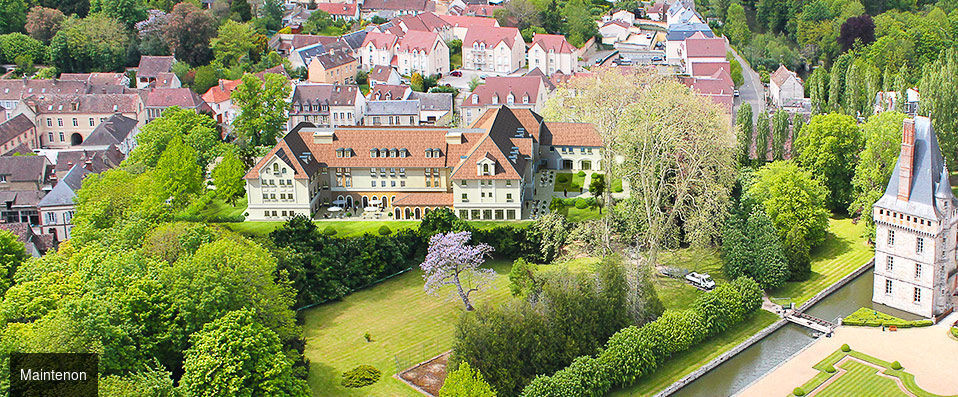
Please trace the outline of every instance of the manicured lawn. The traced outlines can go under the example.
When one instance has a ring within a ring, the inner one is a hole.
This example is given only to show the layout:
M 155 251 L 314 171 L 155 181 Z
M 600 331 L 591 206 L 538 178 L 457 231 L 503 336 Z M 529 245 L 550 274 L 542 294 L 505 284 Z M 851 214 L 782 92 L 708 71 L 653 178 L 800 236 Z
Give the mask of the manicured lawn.
M 584 186 L 585 175 L 581 176 L 577 173 L 560 172 L 556 174 L 556 181 L 554 187 L 554 191 L 557 192 L 570 191 L 568 192 L 577 191 Z M 560 179 L 565 178 L 565 182 L 560 184 Z
M 687 248 L 659 253 L 658 263 L 664 266 L 684 269 L 690 271 L 709 274 L 717 283 L 728 282 L 722 267 L 722 261 L 718 250 L 712 249 L 697 249 Z M 671 278 L 656 272 L 655 277 L 655 286 L 660 299 L 667 309 L 681 310 L 689 307 L 699 295 L 703 294 L 704 292 L 692 286 L 683 278 Z
M 760 309 L 752 318 L 727 331 L 700 344 L 689 350 L 671 357 L 649 376 L 641 379 L 635 384 L 630 387 L 614 391 L 611 396 L 650 396 L 670 385 L 721 354 L 731 349 L 747 339 L 762 329 L 779 320 L 778 316 Z M 671 307 L 667 302 L 665 307 Z
M 877 396 L 902 396 L 913 395 L 923 397 L 934 397 L 939 396 L 921 389 L 916 383 L 913 375 L 907 372 L 905 368 L 897 370 L 893 369 L 891 363 L 865 354 L 857 351 L 843 352 L 840 348 L 812 367 L 820 372 L 800 387 L 807 395 L 814 391 L 820 396 L 830 397 L 860 395 Z M 828 373 L 825 368 L 831 367 L 847 370 L 843 374 L 838 372 Z M 894 380 L 888 376 L 899 378 L 908 393 L 901 389 Z M 823 388 L 820 387 L 827 381 L 837 376 L 832 382 Z M 848 356 L 857 360 L 850 359 L 840 364 L 836 364 Z
M 589 220 L 598 219 L 604 216 L 606 212 L 599 213 L 599 208 L 591 208 L 579 209 L 574 206 L 570 206 L 566 215 L 567 219 L 571 222 L 577 222 Z
M 341 396 L 421 396 L 418 392 L 393 377 L 399 367 L 404 369 L 450 349 L 452 345 L 455 325 L 463 309 L 460 301 L 452 301 L 427 295 L 423 290 L 422 271 L 413 270 L 370 288 L 353 293 L 339 301 L 321 305 L 304 311 L 305 320 L 304 333 L 307 342 L 305 354 L 311 363 L 308 380 L 314 396 Z M 340 385 L 341 373 L 362 364 L 372 365 L 382 371 L 382 377 L 376 384 L 356 390 L 345 389 Z M 507 277 L 512 262 L 491 262 L 498 275 L 492 289 L 476 293 L 478 304 L 502 302 L 510 296 Z M 373 342 L 366 342 L 363 335 L 368 332 Z
M 236 201 L 235 205 L 231 206 L 221 199 L 217 198 L 213 199 L 207 207 L 199 212 L 200 215 L 207 218 L 214 217 L 222 217 L 243 215 L 247 207 L 247 197 L 244 197 Z
M 783 288 L 771 292 L 770 296 L 792 299 L 796 306 L 805 302 L 819 292 L 869 261 L 874 255 L 872 247 L 868 246 L 862 235 L 865 229 L 864 223 L 853 224 L 851 219 L 845 218 L 831 218 L 828 233 L 824 243 L 812 251 L 812 275 L 808 280 L 801 282 L 789 282 Z
M 842 319 L 842 325 L 878 327 L 884 325 L 894 325 L 900 328 L 905 327 L 928 326 L 933 325 L 932 320 L 923 320 L 907 321 L 894 316 L 883 313 L 869 307 L 862 307 Z
M 839 367 L 848 371 L 838 378 L 826 388 L 816 395 L 823 397 L 861 395 L 865 393 L 870 396 L 905 396 L 906 394 L 901 391 L 894 380 L 877 375 L 877 369 L 859 362 L 850 360 L 843 363 Z

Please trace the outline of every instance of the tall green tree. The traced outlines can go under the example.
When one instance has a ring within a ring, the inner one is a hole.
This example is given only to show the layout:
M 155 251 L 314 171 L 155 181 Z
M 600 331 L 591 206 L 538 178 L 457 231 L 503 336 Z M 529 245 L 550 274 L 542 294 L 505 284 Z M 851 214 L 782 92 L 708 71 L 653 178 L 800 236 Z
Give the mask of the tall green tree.
M 798 163 L 822 181 L 828 189 L 828 206 L 835 211 L 845 211 L 852 201 L 852 180 L 858 160 L 858 154 L 862 147 L 863 142 L 860 129 L 853 117 L 835 113 L 814 116 L 795 142 Z
M 245 195 L 245 182 L 243 178 L 245 175 L 245 167 L 241 160 L 236 155 L 234 150 L 228 150 L 224 155 L 222 160 L 213 170 L 212 174 L 217 196 L 224 200 L 230 205 L 234 205 L 236 200 Z
M 283 345 L 277 334 L 257 321 L 254 312 L 248 308 L 230 312 L 207 325 L 191 338 L 192 346 L 186 351 L 183 376 L 180 387 L 188 394 L 194 396 L 256 396 L 263 395 L 310 396 L 310 390 L 305 380 L 295 375 L 293 364 L 284 352 Z
M 116 20 L 101 14 L 92 14 L 85 19 L 70 18 L 64 21 L 61 28 L 54 36 L 50 44 L 50 56 L 52 64 L 59 70 L 63 72 L 109 72 L 118 70 L 123 66 L 129 43 L 126 27 Z
M 25 29 L 30 36 L 45 43 L 49 42 L 60 27 L 65 18 L 64 14 L 59 10 L 40 6 L 33 6 L 27 14 Z
M 786 155 L 790 155 L 790 153 L 786 153 L 786 142 L 788 141 L 790 124 L 788 113 L 782 109 L 778 109 L 773 116 L 771 122 L 772 144 L 773 154 L 774 160 L 782 160 Z
M 163 196 L 169 198 L 173 206 L 179 208 L 185 207 L 191 199 L 201 194 L 203 189 L 203 174 L 197 162 L 197 154 L 195 150 L 183 143 L 182 137 L 174 136 L 160 157 L 154 171 L 157 183 Z
M 242 76 L 242 83 L 235 89 L 231 95 L 234 105 L 240 109 L 240 113 L 234 121 L 234 126 L 241 136 L 254 146 L 266 145 L 270 146 L 274 145 L 288 118 L 286 111 L 288 107 L 286 100 L 290 92 L 290 88 L 285 77 L 276 74 L 266 73 L 263 80 L 249 74 Z
M 246 22 L 251 20 L 252 16 L 251 7 L 247 0 L 232 0 L 230 4 L 230 8 L 231 18 L 236 21 L 241 22 Z
M 564 19 L 564 27 L 569 43 L 576 47 L 580 47 L 591 38 L 595 37 L 598 33 L 598 29 L 591 11 L 591 3 L 585 0 L 569 0 L 562 8 L 561 14 Z
M 155 167 L 161 155 L 175 136 L 179 136 L 183 141 L 196 151 L 197 163 L 204 170 L 213 159 L 219 155 L 219 146 L 221 142 L 216 127 L 216 122 L 209 115 L 199 114 L 192 110 L 175 107 L 165 109 L 160 117 L 143 126 L 137 137 L 137 146 L 130 154 L 125 163 L 130 164 L 140 164 L 146 167 Z
M 24 244 L 19 242 L 17 236 L 10 232 L 5 230 L 0 230 L 0 293 L 5 293 L 9 287 L 13 284 L 13 277 L 20 265 L 27 259 Z
M 771 133 L 770 128 L 770 122 L 768 114 L 764 112 L 759 114 L 756 127 L 755 150 L 757 164 L 763 164 L 768 161 L 768 147 Z
M 827 69 L 823 66 L 819 66 L 813 70 L 806 83 L 806 88 L 811 101 L 813 114 L 819 114 L 827 111 L 828 107 L 828 85 L 830 77 Z
M 922 114 L 930 117 L 942 149 L 943 153 L 949 164 L 958 164 L 958 51 L 952 47 L 944 53 L 937 61 L 925 68 L 919 87 L 921 98 L 919 109 Z
M 737 138 L 740 150 L 739 157 L 739 163 L 743 165 L 748 164 L 751 158 L 753 132 L 754 128 L 752 117 L 753 115 L 750 103 L 746 102 L 739 107 L 736 116 L 736 124 Z
M 790 275 L 789 267 L 782 240 L 767 214 L 761 209 L 756 209 L 745 219 L 733 218 L 726 227 L 723 237 L 722 250 L 726 275 L 731 279 L 747 276 L 755 280 L 762 288 L 767 290 L 781 287 L 786 282 Z
M 858 163 L 852 182 L 855 198 L 848 209 L 850 215 L 860 215 L 866 224 L 868 237 L 874 238 L 875 228 L 872 211 L 874 203 L 883 195 L 892 173 L 899 155 L 902 124 L 905 117 L 903 113 L 888 111 L 870 117 L 863 127 L 864 149 L 860 154 Z
M 115 19 L 126 25 L 128 28 L 132 28 L 136 23 L 145 20 L 147 15 L 145 6 L 142 0 L 90 0 L 90 11 L 93 13 L 102 13 L 107 16 Z
M 0 0 L 0 33 L 4 33 L 19 32 L 23 31 L 24 26 L 26 22 L 27 10 L 27 5 L 24 0 Z
M 828 86 L 828 105 L 831 110 L 840 110 L 845 100 L 845 87 L 846 76 L 853 60 L 852 54 L 846 53 L 837 58 L 830 69 L 830 76 Z
M 230 20 L 219 27 L 216 37 L 211 40 L 210 44 L 216 61 L 226 67 L 233 67 L 241 64 L 245 62 L 252 62 L 251 57 L 251 53 L 255 46 L 255 31 L 251 23 L 242 23 Z
M 758 206 L 764 210 L 784 242 L 789 263 L 790 279 L 796 280 L 806 278 L 810 271 L 809 250 L 824 241 L 828 225 L 829 212 L 826 207 L 827 189 L 806 170 L 801 168 L 793 161 L 777 161 L 764 166 L 756 172 L 754 183 L 746 189 L 745 200 L 747 207 Z
M 749 29 L 744 7 L 738 2 L 733 1 L 728 7 L 726 22 L 724 29 L 726 35 L 732 44 L 737 45 L 742 45 L 747 44 L 752 33 Z

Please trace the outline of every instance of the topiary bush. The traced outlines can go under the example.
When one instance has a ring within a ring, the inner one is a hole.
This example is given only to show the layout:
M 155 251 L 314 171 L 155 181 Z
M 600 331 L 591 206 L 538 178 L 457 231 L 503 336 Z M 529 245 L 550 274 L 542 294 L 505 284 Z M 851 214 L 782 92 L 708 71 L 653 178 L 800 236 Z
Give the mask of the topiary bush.
M 580 177 L 584 177 L 586 176 L 586 172 L 583 170 L 581 170 L 576 174 Z
M 323 231 L 323 234 L 327 236 L 333 236 L 337 234 L 337 230 L 331 226 L 327 226 Z
M 899 361 L 895 361 L 891 363 L 891 368 L 895 370 L 899 370 L 903 368 Z
M 793 390 L 793 394 L 796 396 L 803 396 L 807 393 L 801 387 L 797 387 Z
M 387 236 L 391 234 L 392 233 L 390 229 L 387 225 L 382 225 L 378 230 L 379 235 L 383 236 Z
M 353 369 L 343 373 L 343 378 L 341 383 L 344 387 L 351 388 L 358 388 L 367 386 L 375 383 L 381 378 L 381 371 L 369 365 L 360 365 Z
M 837 371 L 836 370 L 833 365 L 829 365 L 829 366 L 825 368 L 825 372 L 829 373 L 833 373 Z
M 844 344 L 841 346 L 841 350 L 846 353 L 851 351 L 850 346 L 848 344 Z
M 586 199 L 580 198 L 575 201 L 575 207 L 580 210 L 585 209 L 589 206 L 589 202 Z
M 568 174 L 558 174 L 556 178 L 556 182 L 560 184 L 564 184 L 568 182 L 569 182 L 571 176 Z

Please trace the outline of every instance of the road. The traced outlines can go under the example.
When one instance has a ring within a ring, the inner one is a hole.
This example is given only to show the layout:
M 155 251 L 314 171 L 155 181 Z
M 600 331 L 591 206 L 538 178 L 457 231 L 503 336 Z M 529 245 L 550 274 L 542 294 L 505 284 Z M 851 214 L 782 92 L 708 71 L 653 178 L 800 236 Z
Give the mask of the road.
M 733 101 L 736 111 L 741 103 L 746 102 L 751 104 L 753 115 L 753 123 L 757 121 L 758 115 L 765 110 L 765 99 L 764 86 L 758 73 L 753 70 L 750 65 L 729 45 L 727 50 L 732 52 L 738 62 L 742 65 L 744 82 L 739 88 L 740 96 Z

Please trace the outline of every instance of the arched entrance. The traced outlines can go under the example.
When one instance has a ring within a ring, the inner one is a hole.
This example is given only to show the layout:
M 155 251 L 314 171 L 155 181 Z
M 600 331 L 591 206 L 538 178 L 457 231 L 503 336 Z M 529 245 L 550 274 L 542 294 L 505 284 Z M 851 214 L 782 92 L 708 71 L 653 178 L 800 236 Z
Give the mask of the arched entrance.
M 405 208 L 405 219 L 409 219 L 412 218 L 412 212 L 410 208 Z
M 381 198 L 383 208 L 384 207 L 388 206 L 387 196 L 383 196 Z
M 591 170 L 591 161 L 587 160 L 582 160 L 580 164 L 580 169 L 585 170 Z
M 424 216 L 428 215 L 431 211 L 431 208 L 426 208 L 423 213 Z
M 352 208 L 353 206 L 353 199 L 351 195 L 347 195 L 346 198 L 346 204 L 347 208 Z
M 75 145 L 74 146 L 82 144 L 83 138 L 79 133 L 73 133 L 71 136 L 71 145 Z
M 573 167 L 573 161 L 571 160 L 562 160 L 562 163 L 561 168 L 565 170 L 571 170 Z
M 415 219 L 421 219 L 421 211 L 419 207 L 415 208 Z
M 395 208 L 394 212 L 395 214 L 394 219 L 399 220 L 401 217 L 401 212 L 399 208 Z
M 362 196 L 362 207 L 364 207 L 364 208 L 368 206 L 368 200 L 367 196 Z

